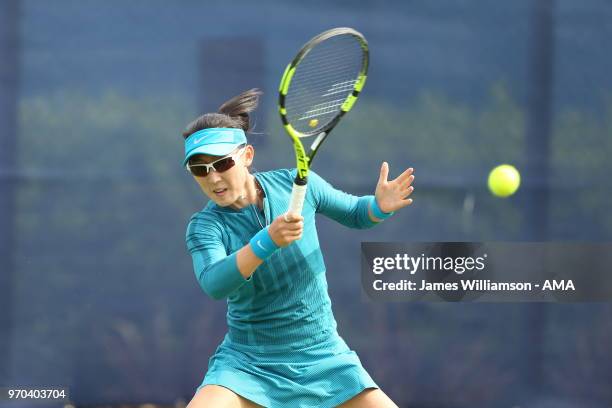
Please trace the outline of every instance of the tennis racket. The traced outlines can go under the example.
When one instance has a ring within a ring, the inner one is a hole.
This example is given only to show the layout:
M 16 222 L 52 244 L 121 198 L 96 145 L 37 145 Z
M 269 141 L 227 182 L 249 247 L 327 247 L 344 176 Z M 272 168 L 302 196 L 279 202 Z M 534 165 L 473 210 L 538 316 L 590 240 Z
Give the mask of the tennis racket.
M 366 81 L 369 59 L 368 45 L 364 36 L 352 28 L 335 28 L 319 34 L 303 46 L 284 71 L 279 90 L 279 111 L 284 128 L 293 141 L 297 164 L 297 174 L 294 181 L 288 212 L 301 214 L 307 187 L 307 178 L 309 169 L 316 154 L 322 143 L 344 115 L 351 110 L 359 96 Z M 307 153 L 304 147 L 310 141 L 310 146 Z

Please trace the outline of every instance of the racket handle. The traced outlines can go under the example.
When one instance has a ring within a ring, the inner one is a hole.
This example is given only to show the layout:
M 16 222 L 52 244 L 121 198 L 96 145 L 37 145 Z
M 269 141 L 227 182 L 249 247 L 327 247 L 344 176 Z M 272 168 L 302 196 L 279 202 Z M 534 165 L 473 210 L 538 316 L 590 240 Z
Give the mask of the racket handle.
M 296 214 L 301 215 L 304 201 L 307 189 L 307 184 L 299 185 L 294 182 L 289 205 L 288 213 L 292 213 Z

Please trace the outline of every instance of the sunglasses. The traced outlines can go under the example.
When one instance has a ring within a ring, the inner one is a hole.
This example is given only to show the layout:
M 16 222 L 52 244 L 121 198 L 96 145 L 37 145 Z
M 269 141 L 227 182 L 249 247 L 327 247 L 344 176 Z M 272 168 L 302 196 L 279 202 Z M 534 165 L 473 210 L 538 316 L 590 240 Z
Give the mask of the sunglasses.
M 236 159 L 244 152 L 244 148 L 241 148 L 239 151 L 208 164 L 204 163 L 198 163 L 194 164 L 188 163 L 186 166 L 187 170 L 193 175 L 199 177 L 205 177 L 212 171 L 222 173 L 232 168 L 236 163 Z

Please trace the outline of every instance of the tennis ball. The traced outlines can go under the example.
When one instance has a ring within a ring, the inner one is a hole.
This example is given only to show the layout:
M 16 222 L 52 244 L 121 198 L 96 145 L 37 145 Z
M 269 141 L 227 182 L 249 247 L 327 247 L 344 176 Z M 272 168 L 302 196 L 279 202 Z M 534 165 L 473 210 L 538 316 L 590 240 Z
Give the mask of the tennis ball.
M 507 164 L 496 166 L 489 174 L 488 179 L 488 186 L 493 195 L 500 197 L 507 197 L 515 193 L 520 184 L 520 174 L 514 166 Z
M 309 126 L 312 128 L 316 127 L 318 124 L 318 119 L 311 119 L 309 122 Z

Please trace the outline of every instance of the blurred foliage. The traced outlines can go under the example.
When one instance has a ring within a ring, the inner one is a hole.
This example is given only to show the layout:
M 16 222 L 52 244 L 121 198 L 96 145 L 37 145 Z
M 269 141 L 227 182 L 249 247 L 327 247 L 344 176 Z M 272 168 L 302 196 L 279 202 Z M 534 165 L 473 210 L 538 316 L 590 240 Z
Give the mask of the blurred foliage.
M 58 381 L 74 385 L 77 390 L 104 383 L 108 397 L 120 397 L 126 385 L 139 400 L 165 396 L 163 386 L 179 382 L 190 374 L 192 379 L 200 376 L 204 357 L 193 374 L 172 362 L 176 359 L 188 362 L 191 355 L 210 354 L 214 345 L 207 343 L 203 354 L 197 333 L 207 332 L 209 326 L 221 328 L 224 318 L 222 310 L 202 316 L 191 308 L 201 305 L 202 297 L 191 273 L 191 261 L 184 244 L 184 232 L 189 215 L 203 206 L 203 202 L 190 177 L 182 167 L 182 128 L 195 114 L 177 98 L 136 99 L 110 92 L 96 98 L 64 91 L 50 96 L 23 100 L 21 108 L 19 161 L 24 181 L 19 185 L 17 222 L 18 237 L 16 305 L 17 318 L 24 326 L 17 329 L 16 337 L 26 340 L 15 350 L 16 365 L 26 372 L 28 379 L 44 383 L 49 367 L 53 367 Z M 81 374 L 102 371 L 113 374 L 96 379 Z M 72 359 L 71 355 L 93 357 Z M 165 367 L 162 371 L 151 367 Z

